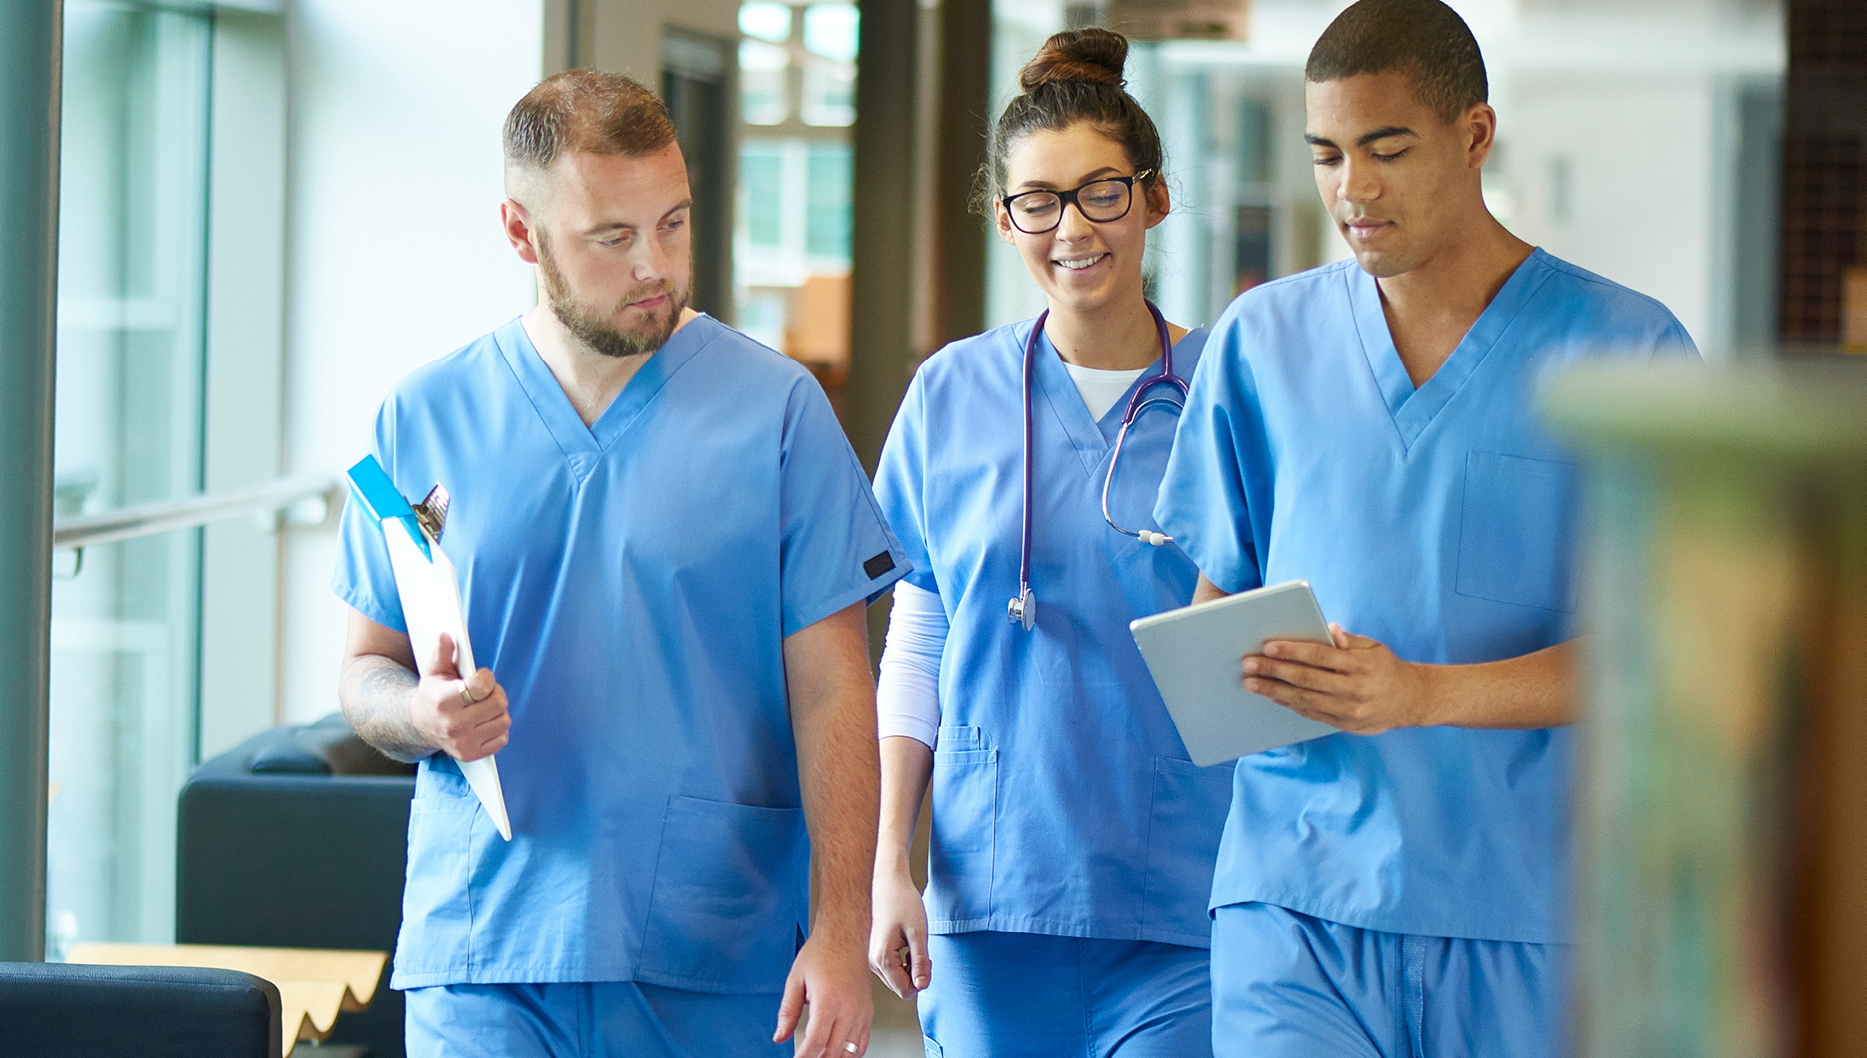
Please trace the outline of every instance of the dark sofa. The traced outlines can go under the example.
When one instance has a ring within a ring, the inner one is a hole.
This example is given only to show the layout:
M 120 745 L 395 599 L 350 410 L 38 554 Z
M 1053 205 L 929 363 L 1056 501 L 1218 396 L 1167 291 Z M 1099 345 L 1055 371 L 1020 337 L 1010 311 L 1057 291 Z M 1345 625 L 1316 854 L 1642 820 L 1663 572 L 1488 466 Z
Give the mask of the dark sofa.
M 391 761 L 357 738 L 339 714 L 311 726 L 274 728 L 202 764 L 184 786 L 179 797 L 177 943 L 373 950 L 393 951 L 400 925 L 409 813 L 415 766 Z M 388 989 L 386 972 L 368 1011 L 341 1014 L 330 1043 L 367 1045 L 373 1058 L 404 1058 L 402 996 Z

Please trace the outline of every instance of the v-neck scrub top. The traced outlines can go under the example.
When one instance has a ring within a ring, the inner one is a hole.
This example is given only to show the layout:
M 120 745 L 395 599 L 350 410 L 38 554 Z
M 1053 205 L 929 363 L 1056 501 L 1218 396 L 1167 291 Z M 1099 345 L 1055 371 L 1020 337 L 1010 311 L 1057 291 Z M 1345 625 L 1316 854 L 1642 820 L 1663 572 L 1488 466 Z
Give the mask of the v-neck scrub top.
M 1436 374 L 1415 390 L 1391 340 L 1375 280 L 1350 260 L 1259 286 L 1238 297 L 1213 327 L 1159 496 L 1156 516 L 1218 588 L 1232 593 L 1297 578 L 1310 580 L 1324 616 L 1416 663 L 1476 663 L 1521 656 L 1571 639 L 1577 473 L 1571 456 L 1539 422 L 1532 401 L 1539 379 L 1581 358 L 1697 355 L 1689 336 L 1663 305 L 1537 250 L 1519 266 Z M 1566 942 L 1570 731 L 1433 728 L 1402 729 L 1375 736 L 1335 735 L 1241 759 L 1215 880 L 1213 907 L 1262 901 L 1335 922 L 1385 932 L 1537 943 Z
M 586 427 L 517 320 L 404 378 L 383 404 L 376 423 L 375 454 L 405 496 L 422 497 L 438 481 L 452 496 L 442 544 L 458 570 L 476 662 L 492 669 L 510 698 L 511 740 L 497 757 L 514 836 L 509 844 L 496 834 L 451 758 L 438 754 L 421 762 L 411 816 L 405 909 L 392 986 L 632 980 L 711 993 L 779 993 L 806 925 L 809 852 L 782 658 L 782 638 L 883 591 L 908 568 L 822 391 L 805 369 L 704 315 L 687 323 L 653 354 L 592 426 Z M 334 589 L 354 609 L 391 629 L 405 628 L 381 532 L 355 503 L 345 508 Z
M 1035 356 L 1031 585 L 1036 597 L 1036 626 L 1030 633 L 1006 620 L 1006 603 L 1019 589 L 1023 459 L 1022 350 L 1033 323 L 1025 321 L 953 343 L 929 358 L 914 376 L 883 451 L 876 478 L 876 494 L 914 566 L 908 582 L 939 596 L 949 623 L 939 669 L 940 720 L 933 759 L 932 825 L 927 902 L 930 931 L 944 934 L 986 930 L 1208 946 L 1207 895 L 1230 788 L 1229 768 L 1192 765 L 1127 628 L 1129 620 L 1188 603 L 1198 572 L 1174 545 L 1154 547 L 1112 530 L 1101 517 L 1101 492 L 1128 394 L 1095 421 L 1052 345 L 1041 338 Z M 1110 499 L 1110 511 L 1130 528 L 1154 528 L 1150 513 L 1172 438 L 1175 414 L 1157 407 L 1143 414 L 1129 432 Z M 1176 372 L 1190 374 L 1206 337 L 1203 328 L 1182 338 L 1173 351 Z

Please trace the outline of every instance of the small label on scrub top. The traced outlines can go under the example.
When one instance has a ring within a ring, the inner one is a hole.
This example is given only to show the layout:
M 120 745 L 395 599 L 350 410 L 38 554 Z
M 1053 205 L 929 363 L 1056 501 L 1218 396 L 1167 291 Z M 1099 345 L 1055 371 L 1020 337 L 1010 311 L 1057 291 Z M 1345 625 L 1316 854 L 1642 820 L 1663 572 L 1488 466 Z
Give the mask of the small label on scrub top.
M 865 573 L 870 579 L 874 579 L 893 570 L 896 566 L 889 552 L 884 551 L 865 561 L 862 567 Z

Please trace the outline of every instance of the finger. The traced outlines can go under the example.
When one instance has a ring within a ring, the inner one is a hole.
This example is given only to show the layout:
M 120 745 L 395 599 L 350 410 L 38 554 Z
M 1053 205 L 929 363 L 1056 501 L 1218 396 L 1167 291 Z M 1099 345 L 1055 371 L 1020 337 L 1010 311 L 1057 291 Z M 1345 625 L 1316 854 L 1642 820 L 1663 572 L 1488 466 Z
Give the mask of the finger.
M 900 998 L 907 999 L 911 998 L 915 988 L 910 978 L 908 969 L 904 967 L 898 954 L 898 949 L 891 949 L 872 956 L 871 967 L 876 974 L 891 991 Z
M 1253 693 L 1269 699 L 1303 716 L 1346 730 L 1349 719 L 1336 711 L 1336 703 L 1330 698 L 1274 680 L 1255 677 L 1246 681 L 1246 689 Z
M 437 639 L 426 660 L 425 669 L 426 675 L 447 679 L 459 679 L 455 663 L 456 648 L 453 639 L 447 633 L 442 633 Z
M 1285 640 L 1265 643 L 1263 657 L 1294 661 L 1319 668 L 1340 671 L 1352 660 L 1344 655 L 1344 649 L 1328 645 L 1302 641 Z
M 801 975 L 794 968 L 786 983 L 773 1039 L 776 1044 L 789 1040 L 795 1030 L 801 1015 L 804 1001 L 804 983 Z
M 480 668 L 470 676 L 465 678 L 466 683 L 471 691 L 473 698 L 477 700 L 487 700 L 499 693 L 500 687 L 491 669 L 485 668 Z
M 1254 659 L 1247 667 L 1248 676 L 1268 679 L 1295 687 L 1330 694 L 1339 694 L 1345 689 L 1346 677 L 1331 670 L 1297 662 L 1282 661 L 1262 657 Z
M 1338 649 L 1349 649 L 1353 638 L 1345 632 L 1339 624 L 1333 622 L 1328 625 L 1332 637 Z

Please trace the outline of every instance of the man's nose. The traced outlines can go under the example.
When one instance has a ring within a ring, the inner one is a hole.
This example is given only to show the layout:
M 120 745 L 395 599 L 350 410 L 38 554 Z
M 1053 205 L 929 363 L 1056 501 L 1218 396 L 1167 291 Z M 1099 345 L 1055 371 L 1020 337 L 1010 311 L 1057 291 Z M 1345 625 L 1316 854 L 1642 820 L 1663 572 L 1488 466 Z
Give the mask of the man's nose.
M 1362 159 L 1345 158 L 1341 167 L 1337 192 L 1340 199 L 1352 202 L 1367 202 L 1379 197 L 1381 190 L 1381 183 L 1372 163 Z

